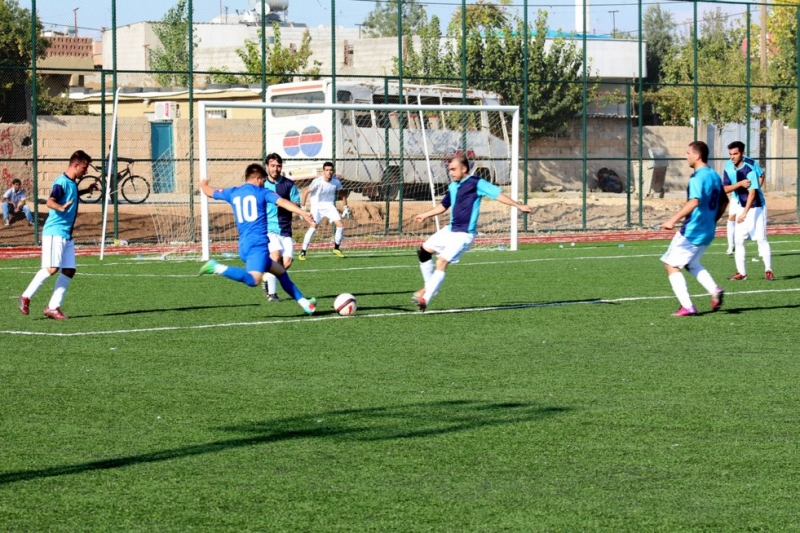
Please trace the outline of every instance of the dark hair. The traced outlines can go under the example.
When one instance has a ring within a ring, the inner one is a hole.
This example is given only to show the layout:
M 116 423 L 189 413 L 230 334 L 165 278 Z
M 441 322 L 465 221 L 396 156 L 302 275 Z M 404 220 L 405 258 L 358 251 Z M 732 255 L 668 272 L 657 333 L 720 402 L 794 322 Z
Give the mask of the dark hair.
M 327 161 L 323 163 L 323 170 L 328 167 L 332 168 L 333 170 L 334 166 L 333 163 L 331 161 Z
M 13 178 L 11 183 L 12 185 L 17 184 L 21 185 L 21 180 L 17 178 Z
M 245 173 L 245 180 L 249 179 L 252 174 L 257 173 L 262 177 L 266 177 L 267 173 L 265 169 L 261 164 L 254 163 L 247 166 Z
M 273 152 L 266 156 L 266 164 L 268 165 L 270 161 L 275 160 L 281 165 L 283 165 L 283 161 L 282 157 L 278 154 Z
M 734 141 L 729 144 L 728 143 L 727 149 L 730 150 L 734 149 L 738 149 L 741 154 L 744 154 L 745 148 L 745 144 L 740 141 Z
M 459 155 L 455 155 L 450 158 L 449 162 L 455 162 L 468 169 L 469 169 L 469 162 L 467 157 L 466 156 L 462 154 L 457 154 Z
M 69 161 L 70 165 L 71 165 L 77 162 L 86 162 L 87 164 L 92 162 L 92 158 L 88 154 L 81 150 L 76 150 L 71 156 Z
M 694 152 L 699 154 L 703 163 L 708 163 L 709 149 L 706 143 L 701 141 L 695 141 L 691 143 L 690 142 L 689 146 Z

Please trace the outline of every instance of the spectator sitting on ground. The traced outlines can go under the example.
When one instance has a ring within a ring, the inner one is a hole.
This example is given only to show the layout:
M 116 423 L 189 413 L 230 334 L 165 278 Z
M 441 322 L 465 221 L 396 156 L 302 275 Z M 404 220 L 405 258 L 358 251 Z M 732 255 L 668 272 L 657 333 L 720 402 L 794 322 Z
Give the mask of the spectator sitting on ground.
M 2 198 L 2 212 L 5 226 L 9 226 L 12 216 L 21 210 L 24 214 L 30 227 L 33 226 L 33 216 L 30 209 L 27 205 L 25 192 L 21 188 L 21 181 L 16 178 L 12 180 L 12 187 L 5 192 Z

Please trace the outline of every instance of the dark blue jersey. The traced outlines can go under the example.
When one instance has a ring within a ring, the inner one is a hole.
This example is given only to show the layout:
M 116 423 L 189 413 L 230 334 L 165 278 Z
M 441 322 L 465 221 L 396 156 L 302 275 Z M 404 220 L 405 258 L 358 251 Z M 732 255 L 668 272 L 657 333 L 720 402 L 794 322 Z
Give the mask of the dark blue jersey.
M 453 181 L 449 184 L 447 192 L 442 200 L 442 207 L 451 208 L 450 219 L 450 231 L 457 232 L 477 233 L 477 227 L 481 198 L 485 196 L 495 199 L 501 194 L 502 190 L 498 187 L 476 176 L 469 176 L 458 181 Z
M 293 213 L 281 207 L 270 204 L 267 211 L 268 221 L 268 232 L 287 237 L 292 237 L 292 223 Z M 280 197 L 298 205 L 300 204 L 300 196 L 294 182 L 281 175 L 275 183 L 267 179 L 265 183 L 264 187 L 274 192 Z

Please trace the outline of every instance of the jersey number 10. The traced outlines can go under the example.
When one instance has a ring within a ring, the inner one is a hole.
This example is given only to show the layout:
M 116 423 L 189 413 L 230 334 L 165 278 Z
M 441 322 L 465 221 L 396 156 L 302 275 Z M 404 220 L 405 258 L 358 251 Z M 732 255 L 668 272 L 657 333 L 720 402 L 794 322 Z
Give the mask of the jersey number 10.
M 233 204 L 238 224 L 239 223 L 248 222 L 252 222 L 256 220 L 258 216 L 256 199 L 255 196 L 250 195 L 241 197 L 238 196 L 233 199 Z

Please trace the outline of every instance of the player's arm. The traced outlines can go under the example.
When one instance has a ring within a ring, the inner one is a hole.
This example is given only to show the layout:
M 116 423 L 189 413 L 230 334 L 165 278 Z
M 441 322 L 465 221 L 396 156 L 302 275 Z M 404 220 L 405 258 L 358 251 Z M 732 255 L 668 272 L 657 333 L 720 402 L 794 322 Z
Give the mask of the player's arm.
M 68 201 L 62 205 L 59 201 L 63 196 L 63 189 L 58 185 L 53 188 L 51 192 L 51 196 L 47 198 L 46 206 L 47 208 L 62 212 L 66 211 L 73 202 L 73 200 Z
M 198 183 L 199 188 L 208 198 L 213 198 L 213 194 L 214 190 L 209 184 L 207 179 L 201 179 Z
M 737 220 L 740 223 L 744 222 L 748 212 L 751 207 L 755 197 L 756 193 L 756 189 L 754 188 L 749 190 L 748 197 L 745 205 L 740 215 Z
M 531 213 L 531 208 L 529 205 L 517 202 L 510 197 L 503 193 L 502 193 L 497 197 L 497 201 L 509 206 L 518 208 L 521 212 L 522 211 L 526 213 Z
M 692 198 L 687 201 L 679 211 L 665 222 L 661 224 L 661 228 L 667 230 L 672 230 L 677 222 L 689 216 L 699 205 L 699 200 L 696 198 Z
M 746 179 L 741 181 L 733 183 L 729 185 L 724 185 L 723 187 L 725 193 L 729 193 L 734 191 L 739 188 L 749 188 L 752 182 L 748 179 Z
M 310 186 L 304 190 L 302 196 L 300 204 L 301 206 L 305 206 L 309 195 L 311 192 L 311 188 Z
M 762 173 L 760 177 L 759 178 L 759 185 L 762 190 L 763 190 L 765 181 L 765 173 Z
M 414 217 L 415 222 L 422 222 L 428 218 L 436 216 L 442 214 L 447 211 L 447 207 L 442 204 L 440 204 L 435 207 L 429 210 L 419 214 Z
M 305 211 L 298 205 L 290 201 L 283 198 L 279 198 L 274 204 L 285 209 L 291 212 L 299 215 L 310 225 L 314 223 L 314 220 L 311 214 Z

